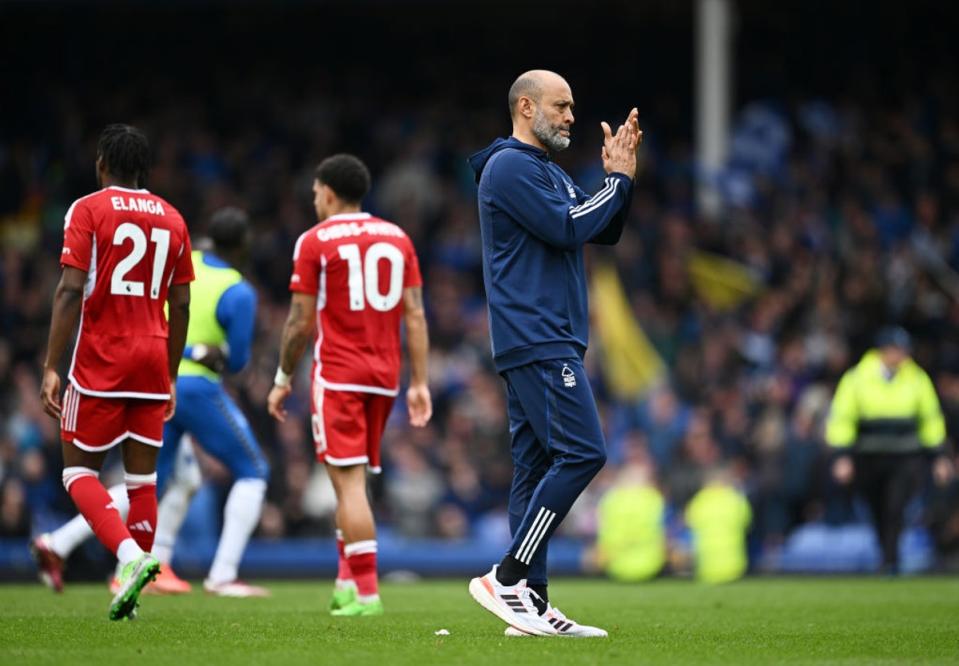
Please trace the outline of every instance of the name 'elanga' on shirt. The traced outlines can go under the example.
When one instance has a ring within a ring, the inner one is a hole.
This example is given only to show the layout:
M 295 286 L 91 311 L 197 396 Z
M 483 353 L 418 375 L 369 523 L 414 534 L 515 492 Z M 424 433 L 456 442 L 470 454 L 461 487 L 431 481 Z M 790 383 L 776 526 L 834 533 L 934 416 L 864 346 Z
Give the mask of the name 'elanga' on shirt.
M 165 212 L 161 203 L 156 200 L 137 197 L 128 197 L 114 196 L 110 198 L 114 210 L 123 211 L 133 211 L 144 212 L 164 216 Z
M 318 229 L 316 233 L 319 241 L 326 241 L 363 235 L 374 235 L 396 237 L 404 237 L 403 231 L 393 224 L 386 222 L 372 222 L 355 222 L 341 223 Z

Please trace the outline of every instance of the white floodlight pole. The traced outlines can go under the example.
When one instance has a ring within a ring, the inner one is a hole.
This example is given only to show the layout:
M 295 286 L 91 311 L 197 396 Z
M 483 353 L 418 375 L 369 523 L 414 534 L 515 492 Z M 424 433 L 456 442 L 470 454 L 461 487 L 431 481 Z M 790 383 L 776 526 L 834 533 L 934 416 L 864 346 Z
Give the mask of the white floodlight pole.
M 696 18 L 696 84 L 697 130 L 696 134 L 697 158 L 701 176 L 697 189 L 697 196 L 700 213 L 707 217 L 716 217 L 722 212 L 722 199 L 712 179 L 725 164 L 728 154 L 729 132 L 732 92 L 733 39 L 732 34 L 732 0 L 697 0 Z

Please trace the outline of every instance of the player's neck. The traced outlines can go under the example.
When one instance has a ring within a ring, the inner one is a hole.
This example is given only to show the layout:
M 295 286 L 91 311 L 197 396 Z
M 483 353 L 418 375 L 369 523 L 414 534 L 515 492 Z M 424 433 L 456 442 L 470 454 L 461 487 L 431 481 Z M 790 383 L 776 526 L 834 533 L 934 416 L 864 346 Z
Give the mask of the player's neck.
M 351 214 L 361 213 L 362 211 L 360 204 L 343 204 L 338 206 L 332 206 L 327 210 L 326 220 L 336 215 Z
M 101 186 L 104 188 L 113 187 L 117 187 L 134 190 L 140 189 L 139 183 L 135 182 L 124 181 L 107 176 L 101 177 Z

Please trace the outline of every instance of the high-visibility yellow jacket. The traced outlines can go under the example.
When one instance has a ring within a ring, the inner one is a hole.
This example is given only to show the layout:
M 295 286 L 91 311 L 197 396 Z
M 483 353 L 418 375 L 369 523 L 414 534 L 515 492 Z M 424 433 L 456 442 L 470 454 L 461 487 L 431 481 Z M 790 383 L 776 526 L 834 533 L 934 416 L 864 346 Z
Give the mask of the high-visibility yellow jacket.
M 857 453 L 907 453 L 940 447 L 945 439 L 945 422 L 933 384 L 926 372 L 910 358 L 904 361 L 894 375 L 888 377 L 878 350 L 868 351 L 859 363 L 845 372 L 841 379 L 832 402 L 826 426 L 825 440 L 832 447 L 851 450 Z
M 721 583 L 734 581 L 744 575 L 749 565 L 746 544 L 746 533 L 752 518 L 749 502 L 741 492 L 732 486 L 721 483 L 712 483 L 705 486 L 693 496 L 685 510 L 685 520 L 692 533 L 697 579 L 707 583 Z
M 636 582 L 655 577 L 664 566 L 666 558 L 666 537 L 664 525 L 665 501 L 660 492 L 652 485 L 631 485 L 614 487 L 605 494 L 598 507 L 598 551 L 605 570 L 613 578 L 624 581 Z
M 231 287 L 243 281 L 242 275 L 232 267 L 211 265 L 203 261 L 202 251 L 193 251 L 193 262 L 196 278 L 191 288 L 190 317 L 185 346 L 190 347 L 201 344 L 213 347 L 222 347 L 227 339 L 226 331 L 217 319 L 217 307 L 223 294 Z M 221 379 L 220 374 L 189 358 L 183 358 L 179 367 L 179 376 L 201 376 L 217 382 Z

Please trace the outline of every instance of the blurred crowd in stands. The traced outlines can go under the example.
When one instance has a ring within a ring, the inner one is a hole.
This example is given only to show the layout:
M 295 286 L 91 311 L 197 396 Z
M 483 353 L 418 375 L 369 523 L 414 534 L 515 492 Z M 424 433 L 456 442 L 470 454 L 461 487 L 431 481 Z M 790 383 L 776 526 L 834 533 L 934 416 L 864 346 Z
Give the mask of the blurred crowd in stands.
M 668 531 L 679 530 L 683 509 L 707 476 L 719 470 L 742 490 L 752 506 L 751 552 L 774 551 L 795 527 L 807 521 L 851 521 L 850 504 L 829 479 L 821 426 L 837 378 L 869 347 L 881 323 L 899 322 L 915 336 L 915 357 L 935 380 L 952 434 L 959 428 L 959 244 L 959 86 L 942 84 L 876 105 L 847 99 L 798 99 L 742 105 L 737 112 L 729 170 L 708 176 L 723 198 L 726 210 L 717 220 L 698 216 L 695 195 L 699 174 L 689 138 L 657 131 L 670 123 L 671 101 L 647 100 L 642 169 L 623 241 L 613 249 L 590 249 L 591 263 L 614 262 L 634 315 L 664 370 L 630 397 L 612 390 L 605 381 L 597 335 L 588 358 L 607 433 L 610 463 L 562 526 L 566 534 L 594 539 L 598 499 L 622 477 L 649 479 L 665 496 Z M 431 380 L 436 412 L 428 429 L 412 430 L 399 400 L 384 440 L 384 473 L 372 482 L 379 522 L 403 536 L 458 538 L 502 534 L 511 469 L 503 383 L 491 369 L 474 188 L 465 157 L 508 131 L 504 80 L 483 81 L 484 106 L 462 104 L 462 96 L 408 91 L 386 105 L 371 105 L 366 85 L 341 86 L 341 78 L 278 87 L 267 68 L 244 73 L 243 80 L 211 81 L 208 95 L 187 92 L 168 79 L 141 101 L 103 85 L 78 93 L 64 86 L 30 101 L 38 125 L 2 136 L 0 159 L 0 538 L 24 537 L 73 513 L 61 483 L 57 424 L 41 412 L 38 381 L 66 209 L 75 198 L 94 190 L 94 140 L 106 120 L 129 121 L 147 131 L 156 156 L 148 187 L 180 208 L 197 239 L 215 208 L 235 204 L 250 211 L 257 235 L 246 272 L 260 294 L 256 344 L 250 367 L 228 381 L 264 446 L 274 471 L 258 536 L 270 538 L 331 534 L 333 494 L 312 455 L 307 397 L 308 367 L 302 365 L 286 425 L 274 423 L 263 408 L 277 362 L 278 334 L 286 314 L 293 242 L 314 221 L 310 204 L 311 168 L 324 156 L 346 149 L 369 163 L 375 180 L 366 208 L 403 226 L 414 240 L 423 267 L 431 338 Z M 600 183 L 598 115 L 583 96 L 572 148 L 556 159 L 587 189 Z M 959 544 L 954 487 L 927 495 L 924 516 L 945 553 Z M 704 278 L 695 272 L 695 260 L 705 256 L 722 265 Z M 204 458 L 208 484 L 223 484 L 226 472 Z

